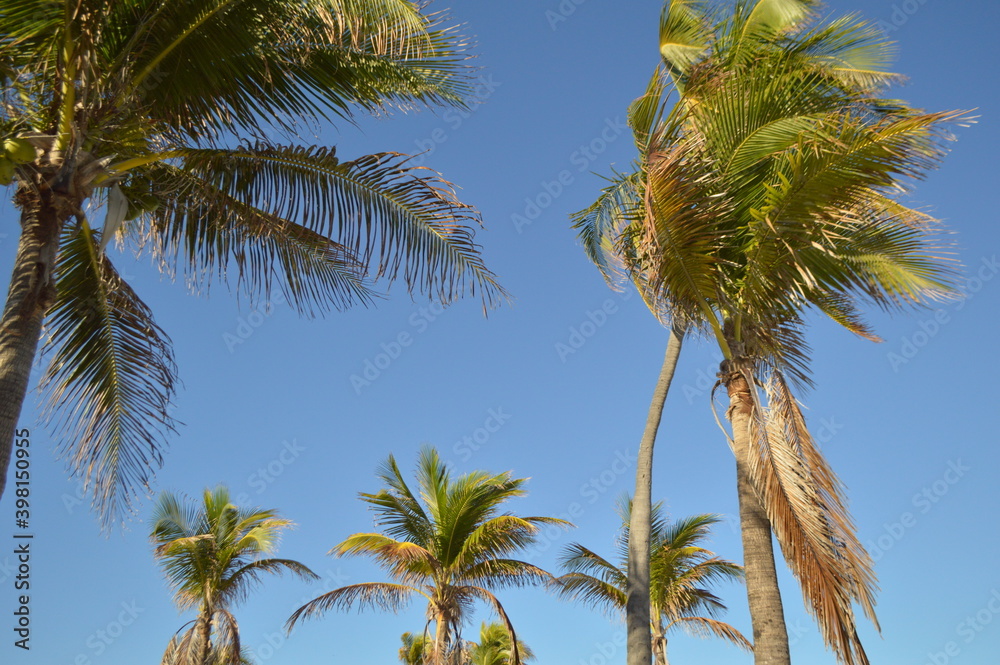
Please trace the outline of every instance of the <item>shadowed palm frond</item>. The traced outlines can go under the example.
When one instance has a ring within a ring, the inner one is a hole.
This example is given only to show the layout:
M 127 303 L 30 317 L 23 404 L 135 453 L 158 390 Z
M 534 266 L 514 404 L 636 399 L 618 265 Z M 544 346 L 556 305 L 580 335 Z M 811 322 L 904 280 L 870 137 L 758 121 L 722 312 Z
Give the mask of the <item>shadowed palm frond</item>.
M 356 604 L 362 609 L 380 609 L 396 613 L 406 607 L 414 593 L 426 596 L 423 591 L 408 585 L 384 583 L 362 583 L 342 587 L 321 595 L 296 610 L 286 622 L 286 628 L 289 632 L 299 620 L 317 617 L 333 609 L 340 610 L 349 610 Z
M 753 646 L 740 632 L 727 623 L 704 617 L 678 617 L 668 624 L 667 629 L 675 626 L 679 627 L 689 634 L 698 637 L 715 637 L 729 642 L 749 652 L 753 652 Z
M 41 385 L 48 395 L 47 417 L 68 443 L 62 449 L 74 472 L 82 477 L 105 524 L 129 509 L 132 496 L 147 491 L 152 469 L 162 463 L 163 431 L 173 431 L 175 423 L 169 412 L 176 382 L 176 369 L 169 340 L 152 318 L 152 313 L 117 272 L 109 260 L 98 252 L 93 233 L 84 220 L 78 228 L 66 232 L 57 280 L 58 296 L 48 316 L 49 349 L 54 353 Z
M 207 184 L 201 206 L 175 206 L 174 212 L 185 217 L 171 221 L 174 252 L 208 252 L 212 247 L 179 245 L 178 233 L 189 226 L 199 230 L 224 210 L 233 199 L 249 209 L 227 211 L 231 215 L 250 212 L 250 222 L 270 221 L 272 225 L 288 220 L 334 243 L 342 258 L 355 266 L 365 266 L 364 275 L 372 279 L 403 280 L 408 289 L 433 296 L 446 303 L 465 294 L 480 296 L 485 308 L 495 306 L 506 294 L 483 264 L 470 227 L 479 225 L 479 213 L 456 198 L 451 184 L 426 167 L 410 166 L 406 155 L 385 152 L 342 163 L 331 149 L 258 144 L 235 150 L 186 150 L 182 169 Z M 206 257 L 184 257 L 201 265 Z M 221 230 L 227 227 L 214 223 Z

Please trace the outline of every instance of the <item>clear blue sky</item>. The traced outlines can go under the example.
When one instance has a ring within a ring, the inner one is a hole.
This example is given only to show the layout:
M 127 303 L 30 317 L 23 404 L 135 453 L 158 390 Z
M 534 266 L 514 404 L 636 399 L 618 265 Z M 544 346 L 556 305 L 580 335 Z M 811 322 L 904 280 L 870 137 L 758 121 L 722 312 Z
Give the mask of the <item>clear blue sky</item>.
M 263 665 L 394 664 L 401 632 L 423 627 L 423 606 L 398 615 L 332 613 L 284 637 L 280 626 L 299 603 L 335 585 L 385 579 L 367 560 L 333 560 L 324 553 L 349 534 L 372 529 L 371 515 L 355 495 L 378 488 L 373 469 L 390 451 L 410 470 L 421 444 L 434 444 L 459 472 L 481 468 L 529 477 L 529 495 L 511 506 L 520 513 L 565 516 L 576 504 L 574 531 L 551 534 L 527 556 L 553 570 L 560 547 L 574 540 L 610 554 L 615 529 L 614 498 L 633 484 L 634 455 L 667 337 L 635 297 L 611 292 L 582 254 L 566 216 L 593 200 L 612 164 L 626 167 L 634 148 L 622 125 L 625 107 L 642 89 L 657 60 L 658 1 L 563 0 L 443 1 L 476 37 L 484 103 L 469 114 L 423 112 L 324 129 L 321 138 L 349 157 L 377 150 L 430 151 L 425 161 L 462 187 L 461 197 L 482 209 L 487 229 L 478 235 L 488 262 L 517 300 L 484 320 L 475 301 L 460 302 L 443 313 L 395 288 L 380 306 L 306 322 L 278 303 L 265 317 L 219 288 L 201 299 L 156 274 L 147 260 L 118 259 L 173 340 L 183 380 L 174 415 L 186 424 L 174 438 L 155 488 L 195 494 L 220 482 L 259 505 L 278 509 L 299 525 L 283 542 L 279 554 L 303 561 L 327 579 L 314 585 L 288 579 L 272 579 L 237 612 L 243 638 Z M 998 322 L 1000 251 L 994 200 L 1000 184 L 996 167 L 1000 6 L 986 0 L 835 0 L 830 13 L 858 11 L 890 28 L 901 49 L 896 69 L 911 77 L 897 95 L 927 109 L 979 109 L 980 123 L 962 130 L 949 158 L 911 197 L 955 229 L 968 281 L 966 299 L 935 311 L 875 320 L 886 342 L 872 345 L 820 321 L 810 330 L 816 390 L 802 396 L 823 449 L 847 486 L 862 541 L 873 545 L 880 585 L 881 637 L 864 621 L 861 634 L 872 661 L 888 665 L 993 665 L 1000 654 L 1000 572 L 996 355 L 987 348 Z M 21 419 L 33 436 L 32 650 L 27 654 L 11 646 L 15 590 L 5 564 L 12 563 L 13 503 L 10 491 L 0 505 L 0 661 L 37 665 L 131 665 L 157 662 L 170 635 L 190 617 L 177 614 L 146 539 L 149 500 L 127 531 L 104 538 L 58 460 L 32 400 Z M 712 417 L 706 386 L 718 363 L 710 343 L 686 346 L 657 447 L 654 497 L 664 500 L 672 516 L 714 511 L 727 517 L 710 544 L 719 554 L 739 561 L 733 459 Z M 624 663 L 623 624 L 530 588 L 500 594 L 509 614 L 542 665 Z M 795 662 L 832 665 L 790 575 L 782 580 Z M 721 643 L 677 635 L 670 642 L 671 663 L 751 663 L 749 656 Z M 1 208 L 7 235 L 0 240 L 0 274 L 9 274 L 17 222 L 9 202 Z M 728 620 L 749 633 L 744 589 L 719 589 L 730 606 Z M 351 382 L 368 361 L 385 366 L 369 386 Z M 377 356 L 402 333 L 412 341 L 389 363 Z M 255 324 L 242 344 L 226 345 L 243 320 Z M 531 202 L 540 208 L 529 226 L 514 223 Z M 481 609 L 467 630 L 470 638 L 487 613 Z

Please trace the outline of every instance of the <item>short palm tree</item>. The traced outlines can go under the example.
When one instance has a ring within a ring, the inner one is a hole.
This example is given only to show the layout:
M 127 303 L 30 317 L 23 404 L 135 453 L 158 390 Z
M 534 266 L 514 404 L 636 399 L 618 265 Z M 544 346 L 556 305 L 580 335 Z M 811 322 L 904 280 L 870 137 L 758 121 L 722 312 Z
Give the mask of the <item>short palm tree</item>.
M 513 651 L 511 647 L 510 634 L 504 625 L 494 622 L 488 623 L 482 622 L 478 642 L 465 642 L 453 646 L 451 653 L 445 654 L 446 662 L 458 665 L 508 665 L 512 663 Z M 399 651 L 399 661 L 405 665 L 424 665 L 430 661 L 433 650 L 433 640 L 427 633 L 417 634 L 406 632 L 401 636 L 402 646 Z M 534 659 L 533 651 L 522 641 L 518 641 L 518 653 L 523 663 Z
M 744 553 L 757 663 L 789 663 L 788 646 L 771 544 L 772 528 L 830 647 L 844 663 L 868 663 L 857 633 L 852 606 L 857 602 L 874 622 L 874 578 L 871 560 L 855 534 L 841 486 L 812 440 L 791 386 L 809 384 L 802 311 L 812 306 L 859 335 L 875 340 L 859 313 L 869 303 L 890 310 L 946 296 L 952 271 L 942 255 L 933 220 L 895 200 L 909 178 L 919 177 L 942 157 L 943 126 L 958 114 L 922 112 L 877 96 L 897 76 L 884 72 L 888 44 L 876 28 L 851 17 L 816 25 L 813 2 L 781 0 L 738 1 L 734 13 L 714 21 L 701 4 L 675 0 L 666 7 L 661 25 L 661 51 L 665 65 L 629 114 L 641 153 L 635 172 L 618 175 L 596 204 L 577 218 L 585 244 L 608 276 L 619 270 L 641 283 L 648 302 L 669 322 L 713 336 L 725 358 L 719 377 L 730 396 L 731 443 L 736 455 Z M 665 101 L 672 90 L 678 92 L 678 103 L 667 114 Z
M 466 643 L 465 650 L 468 665 L 512 665 L 514 661 L 510 634 L 503 625 L 495 622 L 488 623 L 482 622 L 480 629 L 478 642 Z M 536 659 L 534 653 L 524 642 L 519 640 L 517 648 L 521 663 Z
M 416 634 L 408 632 L 404 632 L 401 636 L 402 645 L 398 652 L 399 661 L 405 665 L 424 665 L 433 650 L 432 640 L 427 633 Z
M 650 575 L 650 611 L 653 655 L 656 665 L 667 665 L 667 634 L 676 627 L 698 636 L 712 636 L 727 640 L 749 651 L 753 647 L 736 628 L 716 618 L 727 608 L 709 588 L 715 582 L 743 580 L 742 568 L 702 547 L 701 543 L 708 538 L 712 526 L 720 521 L 719 516 L 706 514 L 668 521 L 663 514 L 662 504 L 656 503 L 651 508 Z M 630 514 L 632 506 L 630 501 L 624 501 L 618 510 L 623 520 L 617 564 L 611 562 L 582 545 L 575 543 L 565 547 L 561 565 L 569 572 L 556 579 L 551 585 L 561 596 L 624 615 L 627 603 Z
M 182 628 L 171 640 L 163 658 L 163 665 L 242 665 L 238 624 L 231 610 L 259 584 L 265 575 L 288 572 L 306 579 L 315 579 L 316 575 L 306 566 L 293 560 L 266 557 L 275 551 L 282 531 L 292 526 L 291 522 L 270 510 L 241 508 L 231 503 L 228 488 L 220 487 L 204 491 L 202 504 L 198 506 L 183 501 L 170 492 L 161 493 L 152 516 L 151 539 L 155 545 L 154 556 L 161 564 L 179 610 L 196 610 L 197 615 L 186 630 Z
M 401 279 L 409 290 L 445 301 L 476 293 L 491 306 L 503 292 L 483 264 L 472 234 L 480 213 L 456 199 L 452 185 L 431 170 L 409 164 L 405 155 L 386 152 L 344 161 L 332 149 L 299 145 L 297 130 L 355 114 L 438 104 L 465 105 L 472 91 L 467 42 L 442 13 L 424 14 L 423 4 L 407 0 L 121 0 L 0 0 L 0 184 L 13 186 L 21 233 L 6 305 L 0 319 L 0 495 L 4 487 L 14 430 L 44 326 L 51 361 L 42 383 L 49 395 L 49 416 L 73 470 L 83 478 L 102 517 L 112 519 L 148 481 L 174 423 L 168 411 L 177 376 L 170 344 L 147 306 L 117 270 L 109 248 L 117 243 L 149 255 L 167 275 L 182 274 L 193 289 L 205 291 L 212 282 L 227 282 L 254 303 L 265 303 L 276 291 L 299 313 L 309 315 L 371 302 L 378 294 L 373 281 Z
M 353 584 L 325 593 L 296 610 L 287 623 L 289 630 L 301 619 L 317 616 L 333 608 L 346 610 L 355 605 L 399 611 L 415 596 L 426 598 L 428 624 L 435 624 L 431 664 L 444 665 L 447 654 L 461 648 L 460 628 L 470 606 L 479 600 L 498 615 L 514 646 L 510 662 L 514 665 L 521 663 L 514 627 L 493 591 L 500 588 L 542 583 L 552 578 L 550 574 L 535 565 L 510 557 L 533 543 L 542 524 L 568 525 L 566 521 L 547 517 L 523 517 L 502 511 L 507 500 L 524 495 L 524 479 L 513 479 L 510 472 L 498 474 L 476 471 L 454 478 L 433 447 L 422 449 L 416 472 L 418 495 L 410 489 L 391 454 L 377 472 L 386 487 L 374 494 L 361 493 L 360 497 L 374 509 L 376 522 L 382 533 L 355 533 L 332 549 L 330 554 L 370 556 L 389 573 L 394 582 Z

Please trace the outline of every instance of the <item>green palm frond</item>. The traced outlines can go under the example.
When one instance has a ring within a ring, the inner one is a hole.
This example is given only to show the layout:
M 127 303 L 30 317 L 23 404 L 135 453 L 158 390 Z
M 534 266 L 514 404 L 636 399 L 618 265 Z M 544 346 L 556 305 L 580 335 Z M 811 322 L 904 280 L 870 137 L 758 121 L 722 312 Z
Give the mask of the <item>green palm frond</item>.
M 229 228 L 212 219 L 220 213 L 239 216 L 242 211 L 229 206 L 232 199 L 248 207 L 247 213 L 260 212 L 246 220 L 259 226 L 262 220 L 277 226 L 287 220 L 332 241 L 352 264 L 366 266 L 369 278 L 393 280 L 400 276 L 410 290 L 430 294 L 446 303 L 467 293 L 480 296 L 487 308 L 495 305 L 505 294 L 479 256 L 469 225 L 480 224 L 476 210 L 458 201 L 450 185 L 426 167 L 408 166 L 409 156 L 393 153 L 371 155 L 342 163 L 330 149 L 258 144 L 235 150 L 186 150 L 182 169 L 207 184 L 196 204 L 170 206 L 174 214 L 167 230 L 173 239 L 169 246 L 200 267 L 220 251 L 208 244 L 189 247 L 178 242 L 209 225 L 221 230 Z M 208 255 L 194 258 L 187 253 L 194 251 Z M 302 281 L 298 274 L 288 278 Z
M 287 572 L 305 580 L 314 580 L 319 578 L 311 569 L 297 561 L 285 559 L 270 558 L 253 561 L 243 566 L 224 579 L 220 586 L 220 592 L 234 603 L 238 603 L 246 600 L 252 590 L 263 582 L 264 575 L 280 575 Z
M 93 233 L 84 219 L 78 228 L 66 231 L 58 277 L 58 296 L 48 318 L 49 348 L 54 354 L 41 385 L 48 395 L 48 419 L 69 443 L 62 449 L 74 472 L 82 477 L 103 520 L 108 520 L 130 505 L 131 497 L 147 490 L 151 471 L 162 462 L 162 450 L 166 445 L 161 432 L 175 429 L 169 409 L 175 389 L 176 370 L 169 340 L 152 318 L 152 313 L 117 272 L 107 257 L 99 254 Z
M 699 60 L 710 44 L 711 32 L 710 18 L 704 2 L 693 0 L 671 0 L 662 8 L 659 27 L 660 54 L 668 70 L 676 82 L 686 74 L 695 63 Z
M 196 14 L 187 3 L 127 3 L 114 23 L 142 25 L 134 34 L 110 45 L 108 57 L 118 69 L 130 69 L 130 76 L 121 82 L 118 95 L 146 106 L 177 132 L 200 138 L 238 129 L 253 130 L 296 116 L 327 118 L 329 113 L 348 118 L 354 105 L 370 111 L 389 106 L 462 102 L 470 92 L 471 70 L 466 63 L 468 44 L 443 13 L 425 15 L 415 4 L 398 0 L 369 0 L 346 3 L 331 1 L 293 2 L 213 0 L 200 4 Z

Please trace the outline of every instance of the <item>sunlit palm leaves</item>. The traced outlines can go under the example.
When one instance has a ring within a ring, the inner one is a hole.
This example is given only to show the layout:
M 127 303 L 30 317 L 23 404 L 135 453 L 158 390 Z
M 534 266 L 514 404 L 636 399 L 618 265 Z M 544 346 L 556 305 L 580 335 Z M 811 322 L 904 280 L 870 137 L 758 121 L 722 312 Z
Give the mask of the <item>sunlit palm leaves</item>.
M 197 610 L 197 617 L 187 630 L 182 629 L 170 642 L 164 656 L 163 665 L 240 665 L 242 652 L 237 622 L 230 610 L 245 600 L 267 575 L 289 573 L 308 579 L 317 578 L 310 569 L 297 561 L 265 557 L 275 551 L 282 531 L 292 526 L 291 522 L 270 510 L 240 508 L 231 503 L 228 489 L 221 487 L 204 493 L 201 507 L 185 501 L 167 492 L 160 496 L 152 517 L 151 539 L 155 546 L 154 552 L 174 593 L 174 600 L 181 610 Z
M 444 653 L 459 647 L 461 623 L 477 600 L 486 604 L 498 617 L 512 640 L 516 640 L 514 628 L 493 591 L 507 587 L 531 585 L 547 581 L 551 576 L 537 566 L 511 557 L 532 544 L 544 524 L 566 525 L 562 520 L 545 517 L 521 517 L 502 511 L 507 500 L 523 495 L 524 479 L 513 479 L 510 473 L 492 474 L 478 470 L 454 478 L 435 450 L 426 447 L 421 453 L 417 469 L 416 493 L 410 489 L 392 455 L 379 467 L 378 476 L 387 487 L 374 494 L 361 493 L 361 498 L 372 507 L 380 533 L 355 533 L 330 551 L 337 556 L 358 555 L 370 557 L 389 573 L 394 582 L 356 584 L 333 590 L 300 607 L 288 620 L 289 629 L 302 619 L 317 616 L 331 609 L 370 608 L 397 611 L 406 606 L 415 594 L 426 598 L 428 623 L 434 623 L 433 662 L 443 665 Z M 515 665 L 521 661 L 515 646 L 510 662 Z

